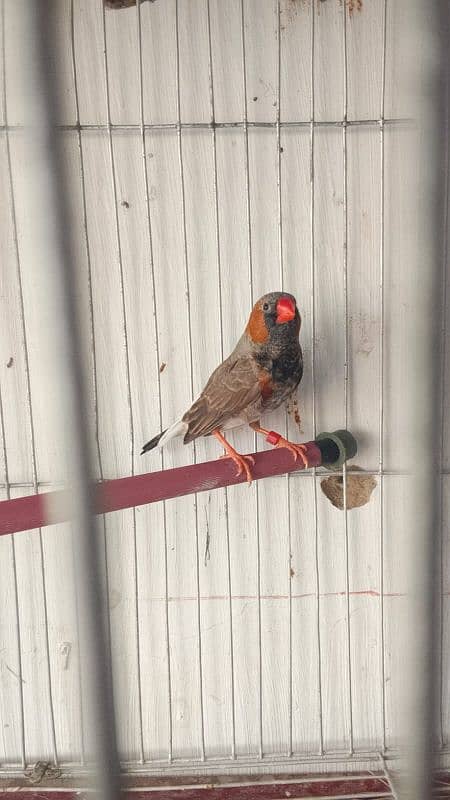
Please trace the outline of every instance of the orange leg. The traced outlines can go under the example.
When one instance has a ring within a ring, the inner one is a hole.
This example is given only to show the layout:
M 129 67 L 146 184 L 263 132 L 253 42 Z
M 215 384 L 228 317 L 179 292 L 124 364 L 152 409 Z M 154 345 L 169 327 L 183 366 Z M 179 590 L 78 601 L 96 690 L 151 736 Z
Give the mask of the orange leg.
M 253 465 L 254 461 L 253 457 L 247 455 L 245 456 L 239 453 L 235 450 L 218 430 L 214 430 L 213 434 L 223 446 L 226 452 L 224 457 L 231 458 L 237 466 L 238 470 L 237 474 L 238 476 L 245 472 L 249 486 L 252 482 L 252 473 L 249 464 Z
M 289 450 L 293 455 L 296 462 L 299 455 L 305 467 L 308 468 L 309 466 L 308 460 L 306 455 L 307 449 L 305 445 L 293 443 L 276 433 L 275 436 L 279 437 L 274 444 L 275 447 L 283 447 Z M 264 434 L 267 438 L 274 432 L 262 428 L 256 423 L 250 423 L 250 427 L 258 433 Z M 269 443 L 274 443 L 270 440 L 269 438 Z

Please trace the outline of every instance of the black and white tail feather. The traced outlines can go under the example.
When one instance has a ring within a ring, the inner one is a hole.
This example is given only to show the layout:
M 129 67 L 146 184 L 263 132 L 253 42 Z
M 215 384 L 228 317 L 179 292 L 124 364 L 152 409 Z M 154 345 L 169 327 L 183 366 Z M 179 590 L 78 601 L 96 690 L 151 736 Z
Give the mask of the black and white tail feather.
M 181 420 L 179 420 L 164 431 L 156 435 L 148 442 L 142 448 L 141 455 L 157 447 L 160 449 L 169 441 L 174 438 L 181 436 L 185 436 L 188 430 L 188 423 Z

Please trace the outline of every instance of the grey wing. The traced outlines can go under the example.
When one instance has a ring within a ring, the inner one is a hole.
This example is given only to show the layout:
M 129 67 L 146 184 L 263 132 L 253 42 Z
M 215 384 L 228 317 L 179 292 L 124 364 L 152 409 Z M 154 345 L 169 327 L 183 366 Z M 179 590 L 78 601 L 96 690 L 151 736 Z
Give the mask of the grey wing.
M 200 436 L 206 436 L 222 426 L 230 419 L 239 415 L 250 405 L 261 401 L 261 392 L 256 365 L 251 356 L 231 356 L 217 368 L 210 378 L 201 395 L 183 417 L 183 421 L 188 423 L 188 430 L 184 438 L 185 444 Z

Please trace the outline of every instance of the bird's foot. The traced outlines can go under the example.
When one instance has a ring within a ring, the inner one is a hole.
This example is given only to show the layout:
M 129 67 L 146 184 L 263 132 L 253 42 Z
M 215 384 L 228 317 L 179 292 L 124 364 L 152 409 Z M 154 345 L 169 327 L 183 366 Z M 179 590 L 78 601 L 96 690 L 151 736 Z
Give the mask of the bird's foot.
M 238 477 L 245 472 L 246 478 L 249 485 L 252 483 L 252 473 L 249 465 L 254 465 L 254 460 L 253 456 L 240 454 L 233 448 L 221 433 L 221 432 L 217 430 L 213 431 L 213 435 L 220 441 L 226 452 L 221 458 L 228 458 L 232 459 L 238 468 L 237 475 Z
M 305 468 L 309 468 L 309 464 L 307 456 L 307 446 L 305 445 L 291 442 L 276 432 L 261 428 L 258 423 L 250 423 L 250 427 L 258 433 L 262 434 L 266 437 L 266 442 L 278 448 L 282 447 L 288 449 L 293 455 L 295 462 L 300 457 Z
M 291 442 L 283 437 L 282 436 L 274 446 L 278 448 L 282 447 L 288 449 L 293 455 L 295 462 L 300 457 L 306 469 L 309 467 L 309 464 L 307 456 L 307 447 L 304 445 Z
M 230 445 L 230 450 L 220 457 L 222 459 L 231 458 L 238 468 L 237 476 L 239 476 L 245 472 L 248 484 L 251 485 L 253 476 L 249 465 L 254 465 L 254 458 L 249 455 L 244 455 L 237 452 Z

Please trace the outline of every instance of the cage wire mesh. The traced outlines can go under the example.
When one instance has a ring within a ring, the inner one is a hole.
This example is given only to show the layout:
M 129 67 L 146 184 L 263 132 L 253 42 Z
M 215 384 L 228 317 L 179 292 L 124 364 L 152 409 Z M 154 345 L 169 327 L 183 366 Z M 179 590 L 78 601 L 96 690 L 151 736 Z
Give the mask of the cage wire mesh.
M 200 391 L 212 370 L 234 346 L 253 302 L 266 291 L 283 289 L 295 293 L 303 316 L 301 338 L 307 366 L 299 394 L 302 419 L 277 411 L 270 424 L 296 439 L 343 426 L 358 435 L 361 485 L 374 489 L 363 506 L 353 507 L 352 476 L 344 466 L 341 510 L 333 507 L 321 489 L 321 471 L 287 476 L 103 516 L 98 534 L 103 546 L 102 587 L 108 606 L 105 618 L 120 756 L 124 769 L 151 772 L 379 769 L 381 756 L 394 757 L 398 747 L 398 699 L 405 673 L 400 636 L 405 614 L 404 556 L 409 535 L 405 461 L 400 443 L 412 433 L 405 429 L 405 331 L 408 327 L 410 272 L 405 262 L 414 223 L 406 188 L 412 165 L 405 152 L 406 105 L 397 84 L 403 6 L 389 1 L 355 2 L 288 0 L 156 0 L 115 12 L 89 0 L 66 0 L 57 4 L 59 47 L 48 56 L 61 88 L 59 128 L 65 154 L 90 381 L 89 418 L 95 444 L 95 478 L 106 479 L 216 458 L 216 444 L 204 440 L 143 459 L 138 454 L 144 440 L 176 419 Z M 77 771 L 87 765 L 90 747 L 83 700 L 86 677 L 79 645 L 77 597 L 84 590 L 75 575 L 72 547 L 77 531 L 64 524 L 0 539 L 0 717 L 0 768 L 6 774 L 44 758 Z M 17 33 L 27 2 L 1 2 L 1 139 L 4 210 L 0 223 L 2 328 L 0 405 L 3 499 L 46 490 L 61 483 L 63 451 L 52 433 L 49 409 L 55 379 L 41 336 L 45 316 L 25 209 L 30 164 L 22 133 L 25 116 L 14 68 Z M 442 298 L 441 482 L 442 486 L 438 746 L 445 760 L 448 737 L 448 578 L 447 515 L 449 457 L 447 311 L 446 272 L 444 267 Z M 443 242 L 448 231 L 448 139 L 441 163 L 447 179 L 447 216 L 436 224 Z M 264 446 L 245 430 L 234 439 L 242 453 Z

